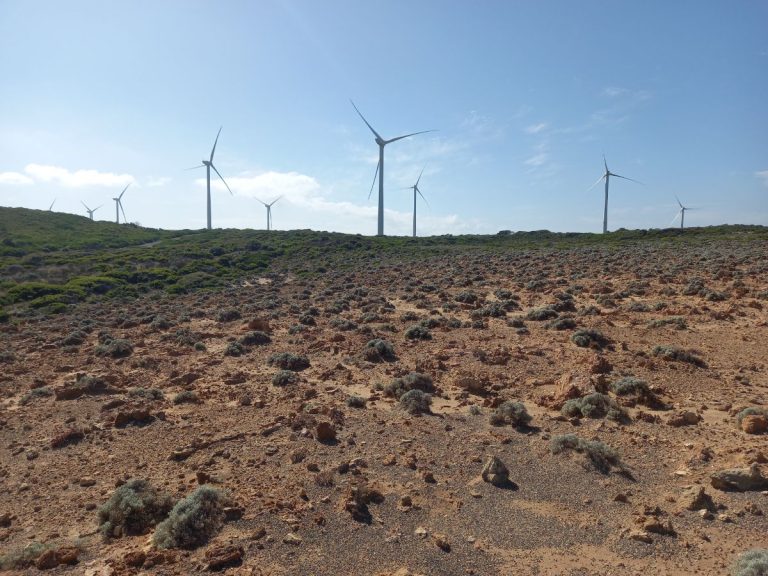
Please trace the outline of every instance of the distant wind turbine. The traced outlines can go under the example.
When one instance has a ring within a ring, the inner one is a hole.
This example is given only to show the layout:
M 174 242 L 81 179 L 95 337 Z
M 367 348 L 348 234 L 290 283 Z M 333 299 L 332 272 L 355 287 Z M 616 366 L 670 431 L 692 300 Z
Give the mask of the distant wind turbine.
M 680 228 L 683 229 L 684 227 L 684 222 L 685 212 L 692 209 L 684 206 L 683 206 L 676 194 L 675 197 L 680 207 L 680 209 L 677 213 L 673 219 L 671 223 L 673 223 L 679 216 L 681 219 L 680 224 Z
M 257 198 L 255 199 L 265 206 L 267 210 L 267 231 L 271 230 L 271 224 L 272 220 L 271 215 L 271 208 L 276 202 L 282 198 L 282 195 L 268 204 L 264 202 Z
M 605 172 L 587 191 L 592 189 L 604 179 L 605 181 L 605 195 L 604 210 L 603 233 L 607 233 L 608 196 L 609 190 L 609 180 L 611 176 L 629 180 L 636 183 L 641 184 L 641 183 L 635 180 L 613 173 L 608 169 L 607 162 L 604 155 L 604 162 Z
M 213 163 L 214 154 L 217 143 L 222 127 L 219 128 L 210 156 L 209 160 L 203 160 L 201 165 L 190 168 L 190 170 L 202 167 L 206 167 L 207 173 L 207 229 L 212 229 L 211 218 L 211 178 L 210 171 L 213 169 L 225 185 L 232 196 L 233 194 L 231 190 L 221 174 L 217 170 Z
M 130 182 L 123 190 L 118 197 L 112 199 L 116 202 L 116 223 L 118 224 L 120 223 L 119 216 L 121 210 L 123 214 L 124 223 L 127 223 L 127 219 L 122 205 L 121 199 L 124 194 L 130 185 Z
M 386 145 L 405 138 L 416 135 L 435 131 L 429 130 L 412 133 L 386 140 L 381 137 L 364 117 L 352 100 L 350 100 L 357 113 L 375 136 L 375 141 L 379 147 L 379 159 L 369 195 L 368 198 L 370 199 L 377 176 L 379 185 L 378 208 L 378 219 L 377 236 L 384 236 L 384 149 Z
M 49 212 L 53 210 L 52 209 L 57 199 L 56 197 L 50 205 L 48 210 Z
M 104 205 L 101 205 L 94 209 L 90 209 L 85 203 L 81 201 L 81 204 L 85 207 L 88 214 L 90 218 L 90 220 L 93 220 L 93 215 L 96 210 L 97 210 Z
M 427 205 L 429 205 L 426 199 L 423 195 L 421 191 L 418 187 L 424 169 L 423 167 L 416 182 L 413 186 L 406 187 L 405 189 L 413 189 L 413 237 L 416 238 L 416 216 L 417 194 L 420 195 Z

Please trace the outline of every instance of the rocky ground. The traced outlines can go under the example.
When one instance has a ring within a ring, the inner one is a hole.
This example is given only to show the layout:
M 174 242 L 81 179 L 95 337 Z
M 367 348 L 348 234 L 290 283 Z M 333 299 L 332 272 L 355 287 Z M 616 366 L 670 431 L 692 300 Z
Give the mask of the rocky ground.
M 106 300 L 78 305 L 74 313 L 0 325 L 0 564 L 10 572 L 104 575 L 208 573 L 283 575 L 448 575 L 725 574 L 739 553 L 768 544 L 768 477 L 767 244 L 724 242 L 699 246 L 639 244 L 622 248 L 532 249 L 393 262 L 362 259 L 317 276 L 280 273 L 250 278 L 229 289 L 183 296 L 148 295 L 131 301 Z M 226 508 L 215 512 L 208 541 L 192 549 L 156 546 L 154 520 L 137 534 L 99 532 L 99 508 L 131 478 L 142 478 L 176 502 L 204 484 L 221 492 Z

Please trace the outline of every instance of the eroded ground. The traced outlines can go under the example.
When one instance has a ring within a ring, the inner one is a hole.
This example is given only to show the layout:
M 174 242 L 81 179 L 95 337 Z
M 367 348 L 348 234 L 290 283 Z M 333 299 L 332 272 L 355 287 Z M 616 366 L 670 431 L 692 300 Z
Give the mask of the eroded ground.
M 34 542 L 53 549 L 75 545 L 77 564 L 55 566 L 50 573 L 93 574 L 186 574 L 207 572 L 214 557 L 231 554 L 229 574 L 436 574 L 445 575 L 724 574 L 737 554 L 768 542 L 768 486 L 744 491 L 714 488 L 712 473 L 767 463 L 768 446 L 760 418 L 767 399 L 768 244 L 724 243 L 698 247 L 636 245 L 623 248 L 535 249 L 400 262 L 363 260 L 339 272 L 303 277 L 288 272 L 250 278 L 232 289 L 181 297 L 157 296 L 79 305 L 75 313 L 2 326 L 0 445 L 0 550 L 9 558 Z M 143 478 L 179 500 L 203 483 L 227 491 L 233 500 L 228 520 L 207 544 L 193 550 L 155 551 L 147 534 L 104 539 L 98 531 L 97 508 L 128 478 Z M 430 413 L 410 414 L 385 392 L 390 381 L 416 371 L 430 376 L 435 386 Z M 553 439 L 567 433 L 617 449 L 621 459 L 601 470 L 582 453 L 551 451 Z M 609 417 L 578 417 L 560 412 L 564 401 L 600 390 L 619 406 Z M 296 382 L 274 386 L 270 356 L 284 352 L 308 357 L 310 367 L 295 372 Z M 490 422 L 496 408 L 505 401 L 522 401 L 532 417 L 528 427 Z M 499 488 L 481 478 L 482 466 L 494 455 L 509 468 L 510 485 Z M 645 381 L 653 398 L 617 395 L 612 383 L 629 376 Z M 393 344 L 395 358 L 379 359 L 365 348 L 376 337 Z M 606 338 L 581 348 L 572 339 L 582 329 Z M 255 330 L 269 334 L 270 343 L 235 344 Z M 367 503 L 354 501 L 353 488 L 372 490 L 377 496 Z M 696 502 L 697 486 L 704 488 L 712 503 Z M 756 413 L 738 423 L 736 415 L 749 406 Z M 83 375 L 101 379 L 101 385 L 83 386 Z M 365 399 L 360 407 L 348 405 L 351 395 Z M 38 574 L 34 560 L 19 572 Z M 687 353 L 669 359 L 670 348 Z

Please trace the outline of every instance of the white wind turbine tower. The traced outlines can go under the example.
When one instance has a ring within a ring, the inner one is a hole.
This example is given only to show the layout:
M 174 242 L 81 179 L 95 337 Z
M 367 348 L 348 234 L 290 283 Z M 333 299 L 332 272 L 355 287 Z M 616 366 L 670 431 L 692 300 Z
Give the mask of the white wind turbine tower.
M 375 141 L 379 147 L 379 159 L 369 195 L 369 200 L 378 175 L 379 188 L 378 205 L 378 217 L 377 236 L 384 236 L 384 149 L 386 145 L 405 138 L 416 135 L 434 131 L 435 130 L 429 130 L 412 133 L 385 140 L 379 135 L 363 116 L 352 100 L 349 100 L 361 118 L 375 136 Z
M 118 224 L 120 223 L 119 216 L 121 210 L 123 214 L 124 223 L 127 223 L 127 219 L 125 215 L 121 200 L 122 197 L 130 185 L 130 182 L 123 190 L 119 196 L 113 199 L 116 203 L 116 223 Z
M 217 170 L 213 163 L 214 154 L 217 143 L 222 127 L 219 128 L 210 156 L 209 160 L 201 160 L 202 164 L 189 169 L 195 169 L 201 167 L 206 167 L 207 175 L 207 229 L 212 229 L 211 218 L 211 176 L 210 171 L 213 169 L 225 185 L 232 196 L 233 194 L 231 190 L 221 174 Z
M 593 188 L 601 181 L 605 178 L 605 195 L 604 210 L 603 233 L 607 233 L 608 196 L 609 188 L 609 180 L 611 176 L 613 176 L 631 181 L 640 184 L 638 181 L 613 173 L 608 169 L 607 162 L 604 155 L 604 162 L 605 172 L 587 191 L 591 190 Z
M 271 224 L 272 220 L 271 213 L 271 208 L 276 202 L 282 198 L 282 196 L 280 196 L 268 204 L 264 202 L 257 198 L 255 199 L 265 206 L 267 210 L 267 231 L 271 230 Z
M 684 206 L 683 206 L 676 194 L 675 197 L 680 207 L 680 209 L 677 213 L 673 219 L 671 223 L 673 223 L 679 217 L 681 218 L 680 227 L 682 230 L 684 227 L 684 222 L 685 212 L 692 209 Z
M 423 167 L 416 182 L 413 186 L 407 187 L 403 189 L 413 189 L 413 237 L 416 238 L 416 216 L 417 198 L 417 194 L 420 195 L 427 205 L 429 205 L 426 199 L 423 195 L 421 191 L 418 187 L 424 169 Z
M 81 203 L 86 209 L 91 221 L 93 221 L 93 215 L 96 210 L 97 210 L 104 205 L 101 205 L 94 209 L 90 209 L 85 203 L 81 201 Z

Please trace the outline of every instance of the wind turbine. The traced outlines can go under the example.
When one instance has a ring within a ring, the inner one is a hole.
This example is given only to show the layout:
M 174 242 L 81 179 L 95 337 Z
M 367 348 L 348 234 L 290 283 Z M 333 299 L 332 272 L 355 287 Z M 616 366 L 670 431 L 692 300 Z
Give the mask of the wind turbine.
M 207 229 L 212 229 L 211 220 L 211 176 L 210 171 L 213 169 L 225 185 L 232 196 L 233 193 L 224 179 L 213 164 L 213 160 L 216 146 L 222 127 L 219 128 L 210 156 L 209 160 L 203 160 L 201 165 L 190 168 L 190 170 L 202 167 L 206 167 L 207 175 Z
M 605 173 L 586 191 L 588 191 L 595 187 L 599 182 L 605 179 L 605 197 L 604 210 L 603 233 L 607 233 L 608 196 L 609 186 L 609 180 L 611 176 L 629 180 L 636 183 L 641 184 L 640 182 L 611 172 L 608 168 L 605 156 L 604 157 L 604 161 Z
M 121 200 L 122 197 L 130 185 L 130 182 L 123 190 L 118 197 L 112 199 L 116 202 L 116 223 L 118 224 L 120 223 L 119 218 L 120 210 L 123 213 L 124 223 L 127 223 L 127 219 L 125 215 Z
M 382 138 L 367 121 L 351 99 L 350 101 L 357 112 L 357 113 L 375 136 L 375 141 L 379 147 L 379 159 L 369 195 L 368 198 L 370 199 L 377 176 L 379 184 L 378 209 L 378 221 L 377 236 L 384 236 L 384 221 L 383 217 L 384 207 L 384 149 L 386 145 L 405 138 L 416 135 L 434 131 L 435 130 L 429 130 L 412 133 L 400 136 L 387 140 Z
M 267 211 L 267 231 L 271 230 L 271 224 L 272 220 L 271 215 L 271 208 L 276 202 L 282 198 L 282 196 L 280 196 L 268 204 L 264 202 L 257 198 L 255 199 L 266 207 Z
M 416 215 L 417 193 L 419 194 L 428 206 L 429 205 L 426 199 L 418 187 L 424 169 L 423 167 L 416 182 L 413 186 L 407 187 L 403 189 L 413 189 L 413 237 L 416 238 Z
M 675 197 L 680 207 L 680 209 L 677 213 L 673 219 L 671 223 L 672 223 L 680 216 L 681 220 L 680 227 L 682 230 L 684 227 L 684 221 L 685 211 L 692 209 L 687 207 L 683 206 L 676 194 Z
M 57 199 L 56 197 L 50 205 L 48 211 L 51 212 L 54 205 Z
M 91 221 L 93 221 L 93 215 L 96 210 L 97 210 L 104 205 L 101 205 L 94 209 L 90 209 L 85 203 L 81 201 L 81 203 L 86 209 Z

